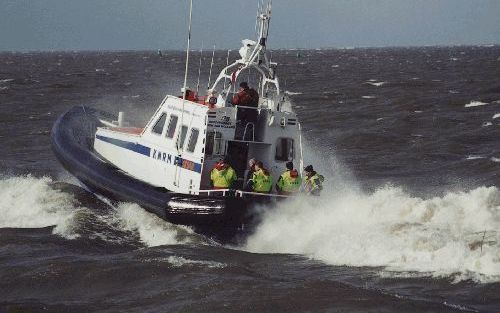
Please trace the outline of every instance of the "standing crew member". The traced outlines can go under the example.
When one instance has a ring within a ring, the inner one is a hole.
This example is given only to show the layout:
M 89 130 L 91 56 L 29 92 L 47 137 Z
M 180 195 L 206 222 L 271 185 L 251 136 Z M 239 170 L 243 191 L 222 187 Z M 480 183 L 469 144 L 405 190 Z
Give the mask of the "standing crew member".
M 232 100 L 232 104 L 242 106 L 251 107 L 253 108 L 238 108 L 237 115 L 237 120 L 241 123 L 242 127 L 244 127 L 249 123 L 256 123 L 258 118 L 258 111 L 256 108 L 258 107 L 259 97 L 258 93 L 254 89 L 249 87 L 247 82 L 241 82 L 238 94 L 234 95 Z
M 226 159 L 221 159 L 215 166 L 211 172 L 211 181 L 213 188 L 218 189 L 227 189 L 231 188 L 232 184 L 237 180 L 237 176 L 235 171 L 229 164 Z
M 236 95 L 233 96 L 232 103 L 234 105 L 239 105 L 253 107 L 257 108 L 258 106 L 259 96 L 256 90 L 252 88 L 249 88 L 248 83 L 246 82 L 241 82 L 239 86 L 240 86 L 239 91 Z
M 302 180 L 297 170 L 293 168 L 293 162 L 287 162 L 286 165 L 287 170 L 280 176 L 276 185 L 276 189 L 279 194 L 288 195 L 294 194 L 299 191 L 301 186 Z
M 319 196 L 323 188 L 322 184 L 324 180 L 324 177 L 316 172 L 314 170 L 312 165 L 307 165 L 304 169 L 306 176 L 303 188 L 303 192 L 304 192 L 308 195 L 310 195 Z
M 268 193 L 271 191 L 272 187 L 272 177 L 269 172 L 268 170 L 263 167 L 263 163 L 261 161 L 257 161 L 255 164 L 255 171 L 253 174 L 251 181 L 252 190 L 255 192 L 262 193 Z

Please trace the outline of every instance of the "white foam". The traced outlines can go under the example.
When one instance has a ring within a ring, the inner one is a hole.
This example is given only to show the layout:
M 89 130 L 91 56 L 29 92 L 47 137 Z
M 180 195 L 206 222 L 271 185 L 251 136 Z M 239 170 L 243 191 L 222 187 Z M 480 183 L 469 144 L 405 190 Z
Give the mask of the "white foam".
M 10 78 L 8 79 L 2 79 L 0 80 L 0 84 L 7 83 L 15 80 Z
M 105 70 L 103 69 L 95 69 L 95 72 L 105 72 Z
M 73 231 L 73 218 L 80 208 L 76 208 L 74 198 L 70 194 L 55 190 L 50 187 L 51 179 L 46 177 L 42 178 L 36 178 L 28 175 L 20 177 L 8 177 L 0 179 L 0 214 L 2 217 L 0 220 L 0 227 L 23 228 L 38 228 L 56 225 L 52 232 L 68 238 L 73 238 L 77 236 Z
M 154 214 L 147 212 L 138 205 L 133 203 L 122 203 L 117 208 L 117 217 L 119 220 L 122 228 L 129 231 L 136 231 L 139 235 L 142 242 L 149 246 L 153 246 L 177 244 L 190 243 L 194 233 L 189 227 L 174 225 L 163 220 Z
M 491 161 L 496 163 L 500 162 L 500 158 L 495 157 L 491 157 L 490 159 Z
M 483 102 L 479 101 L 471 101 L 470 103 L 466 104 L 465 103 L 465 107 L 474 107 L 487 105 L 488 103 Z
M 374 99 L 377 97 L 375 96 L 370 95 L 368 96 L 362 96 L 363 99 Z
M 213 261 L 197 260 L 193 260 L 189 259 L 179 256 L 170 256 L 168 257 L 163 257 L 147 259 L 143 261 L 150 262 L 165 262 L 169 263 L 173 267 L 189 267 L 198 266 L 210 268 L 225 268 L 227 265 L 223 263 Z
M 286 94 L 291 95 L 300 95 L 304 93 L 301 92 L 295 92 L 289 91 L 285 91 Z
M 371 194 L 345 190 L 341 192 L 324 189 L 322 198 L 298 198 L 292 202 L 284 203 L 274 210 L 267 212 L 263 222 L 249 239 L 245 247 L 248 251 L 264 253 L 292 253 L 306 255 L 333 265 L 362 266 L 383 266 L 387 271 L 409 272 L 413 271 L 429 273 L 433 276 L 451 276 L 459 279 L 473 279 L 477 281 L 500 281 L 500 231 L 500 191 L 495 187 L 483 187 L 467 192 L 451 192 L 442 197 L 426 199 L 411 196 L 399 188 L 387 186 Z M 483 240 L 482 234 L 486 230 L 488 234 L 487 240 Z
M 4 87 L 0 87 L 0 91 L 4 90 L 8 90 L 10 88 L 7 86 L 2 86 Z
M 496 113 L 498 114 L 493 115 L 492 119 L 495 119 L 500 117 L 500 113 Z
M 373 81 L 369 81 L 365 83 L 378 87 L 383 85 L 387 83 L 388 82 L 382 82 L 384 81 L 379 82 Z
M 490 122 L 485 122 L 481 125 L 484 127 L 492 126 L 493 124 Z
M 470 155 L 466 157 L 466 160 L 470 160 L 483 159 L 485 158 L 485 156 L 477 155 Z

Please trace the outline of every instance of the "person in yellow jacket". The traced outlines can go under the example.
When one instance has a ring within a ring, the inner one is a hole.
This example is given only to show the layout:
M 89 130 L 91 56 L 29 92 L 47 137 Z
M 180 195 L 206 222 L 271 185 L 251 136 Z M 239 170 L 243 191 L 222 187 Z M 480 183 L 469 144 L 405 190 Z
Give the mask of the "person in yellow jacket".
M 212 170 L 210 175 L 211 179 L 212 186 L 216 189 L 230 189 L 233 184 L 237 179 L 236 171 L 231 167 L 227 161 L 227 159 L 223 159 L 218 162 Z
M 276 189 L 279 194 L 287 195 L 291 195 L 299 191 L 302 183 L 302 180 L 297 170 L 293 166 L 293 162 L 287 162 L 286 165 L 287 170 L 280 176 L 276 184 Z
M 322 184 L 324 181 L 324 177 L 316 172 L 314 170 L 312 165 L 307 165 L 304 169 L 306 176 L 304 184 L 302 188 L 303 192 L 309 195 L 319 196 L 323 188 Z
M 272 188 L 272 177 L 267 169 L 263 168 L 263 163 L 260 161 L 256 161 L 255 166 L 255 171 L 250 181 L 250 185 L 252 189 L 252 191 L 262 193 L 269 193 Z

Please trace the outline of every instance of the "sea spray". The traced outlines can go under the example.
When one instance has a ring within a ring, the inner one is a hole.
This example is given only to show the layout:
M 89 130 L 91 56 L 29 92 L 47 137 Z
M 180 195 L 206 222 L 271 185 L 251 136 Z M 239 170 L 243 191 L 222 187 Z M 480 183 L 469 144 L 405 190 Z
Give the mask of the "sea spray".
M 337 192 L 325 190 L 322 197 L 316 198 L 300 197 L 282 204 L 275 210 L 269 210 L 255 233 L 247 241 L 245 249 L 253 252 L 272 253 L 293 253 L 307 255 L 333 265 L 362 266 L 381 266 L 390 271 L 409 272 L 413 271 L 429 273 L 434 276 L 450 276 L 481 281 L 500 281 L 500 235 L 497 231 L 500 227 L 500 191 L 494 187 L 481 187 L 468 192 L 449 193 L 442 197 L 424 199 L 410 196 L 400 188 L 388 186 L 378 190 L 372 194 L 365 194 L 358 192 Z M 486 243 L 482 237 L 485 231 L 489 234 Z
M 191 243 L 203 243 L 207 241 L 187 227 L 174 225 L 146 211 L 135 203 L 120 203 L 115 207 L 108 200 L 105 206 L 94 203 L 91 194 L 87 195 L 89 201 L 83 202 L 78 194 L 85 191 L 79 187 L 71 185 L 64 186 L 65 183 L 54 183 L 51 178 L 46 177 L 38 178 L 28 175 L 24 176 L 4 177 L 0 178 L 0 228 L 40 228 L 54 226 L 53 233 L 68 239 L 82 238 L 103 240 L 112 243 L 128 243 L 135 238 L 145 245 L 150 246 Z
M 38 228 L 50 226 L 55 226 L 53 232 L 60 235 L 70 238 L 77 236 L 73 231 L 73 226 L 72 222 L 74 215 L 77 211 L 74 199 L 71 195 L 51 188 L 50 184 L 52 181 L 49 177 L 37 178 L 27 175 L 28 176 L 6 177 L 0 178 L 0 228 Z
M 120 203 L 117 208 L 117 214 L 116 216 L 123 229 L 137 232 L 139 235 L 142 242 L 148 246 L 153 246 L 177 244 L 184 244 L 193 242 L 197 235 L 188 227 L 171 224 L 151 213 L 147 212 L 138 205 L 131 203 Z

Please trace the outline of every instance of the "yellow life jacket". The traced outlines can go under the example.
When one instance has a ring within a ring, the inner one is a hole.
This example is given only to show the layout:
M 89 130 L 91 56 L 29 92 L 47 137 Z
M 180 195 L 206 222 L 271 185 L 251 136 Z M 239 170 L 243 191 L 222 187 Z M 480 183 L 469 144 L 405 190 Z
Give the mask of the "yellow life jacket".
M 323 188 L 322 184 L 324 180 L 324 176 L 321 175 L 315 172 L 314 173 L 311 177 L 306 177 L 305 181 L 304 190 L 305 193 L 311 195 L 319 195 L 321 191 Z
M 217 188 L 223 189 L 230 188 L 233 183 L 237 180 L 237 176 L 236 173 L 232 167 L 229 166 L 224 169 L 218 170 L 220 169 L 214 168 L 211 172 L 211 179 L 214 187 Z
M 270 175 L 266 175 L 264 171 L 261 169 L 257 170 L 259 171 L 254 172 L 252 179 L 253 185 L 253 191 L 263 193 L 267 193 L 271 191 L 272 187 L 272 176 Z
M 301 178 L 298 174 L 296 170 L 290 171 L 292 170 L 287 170 L 287 171 L 283 173 L 277 183 L 277 184 L 279 191 L 286 193 L 293 193 L 298 192 L 302 183 L 302 179 Z

